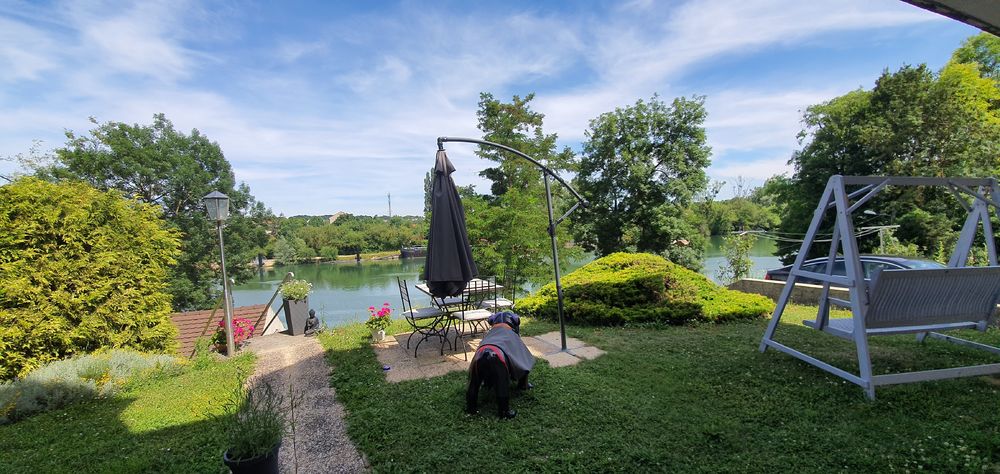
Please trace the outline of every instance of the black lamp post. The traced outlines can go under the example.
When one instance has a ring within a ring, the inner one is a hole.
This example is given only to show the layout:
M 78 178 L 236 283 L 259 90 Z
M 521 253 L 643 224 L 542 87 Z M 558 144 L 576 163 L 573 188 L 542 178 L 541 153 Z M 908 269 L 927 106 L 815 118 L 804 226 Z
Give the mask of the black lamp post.
M 557 305 L 561 339 L 561 348 L 564 352 L 567 348 L 563 312 L 563 302 L 556 236 L 556 226 L 560 223 L 580 206 L 587 207 L 589 203 L 567 183 L 553 171 L 528 155 L 507 146 L 492 142 L 477 139 L 450 137 L 437 137 L 438 150 L 444 151 L 444 142 L 461 142 L 470 143 L 493 147 L 507 151 L 532 163 L 542 171 L 545 185 L 549 224 L 548 231 L 551 241 L 554 271 L 557 294 Z M 567 212 L 558 219 L 554 219 L 550 186 L 550 178 L 554 179 L 571 192 L 577 201 Z
M 214 191 L 203 198 L 209 218 L 209 219 L 215 221 L 220 245 L 220 251 L 224 306 L 224 313 L 227 355 L 231 356 L 235 354 L 235 348 L 234 339 L 232 331 L 232 303 L 230 297 L 230 292 L 229 283 L 226 272 L 223 235 L 222 229 L 223 223 L 229 216 L 229 198 L 225 195 L 218 191 Z

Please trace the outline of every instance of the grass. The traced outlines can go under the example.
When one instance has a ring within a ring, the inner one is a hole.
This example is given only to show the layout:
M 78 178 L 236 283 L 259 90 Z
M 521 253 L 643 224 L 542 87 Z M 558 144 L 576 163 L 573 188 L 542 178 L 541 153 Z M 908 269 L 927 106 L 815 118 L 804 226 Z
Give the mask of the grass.
M 113 397 L 85 402 L 32 417 L 10 425 L 0 426 L 0 472 L 29 472 L 62 473 L 91 472 L 167 472 L 190 473 L 225 472 L 220 456 L 225 448 L 221 420 L 211 417 L 221 413 L 224 400 L 253 368 L 253 355 L 243 355 L 230 360 L 197 364 L 179 373 L 166 374 L 132 384 Z
M 867 401 L 858 387 L 776 351 L 756 352 L 766 321 L 674 327 L 618 328 L 567 327 L 568 334 L 608 351 L 607 355 L 572 367 L 553 369 L 540 360 L 530 376 L 536 388 L 511 400 L 519 415 L 512 421 L 497 420 L 491 397 L 482 398 L 479 416 L 463 414 L 466 373 L 454 373 L 432 379 L 388 384 L 367 341 L 370 333 L 361 325 L 334 329 L 321 337 L 333 369 L 332 382 L 347 409 L 348 433 L 377 471 L 479 471 L 485 466 L 520 472 L 584 471 L 797 472 L 903 472 L 907 471 L 1000 472 L 1000 378 L 982 377 L 880 388 L 877 401 Z M 910 335 L 872 339 L 874 373 L 946 367 L 958 364 L 996 362 L 996 356 L 934 340 L 918 346 Z M 800 321 L 815 315 L 815 308 L 791 306 L 776 338 L 856 373 L 852 344 L 801 326 Z M 552 323 L 525 321 L 524 334 L 538 334 L 558 329 Z M 994 329 L 985 334 L 967 333 L 968 337 L 998 345 L 1000 332 Z M 406 330 L 398 321 L 389 332 Z

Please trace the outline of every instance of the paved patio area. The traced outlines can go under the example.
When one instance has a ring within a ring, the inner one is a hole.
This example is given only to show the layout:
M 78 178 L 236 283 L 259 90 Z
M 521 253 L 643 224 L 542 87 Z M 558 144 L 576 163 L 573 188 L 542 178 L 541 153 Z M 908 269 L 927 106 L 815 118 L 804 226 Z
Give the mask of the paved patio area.
M 468 369 L 469 363 L 482 338 L 468 338 L 453 351 L 446 342 L 444 349 L 444 355 L 440 355 L 441 345 L 438 339 L 430 339 L 420 344 L 416 359 L 414 355 L 414 348 L 419 336 L 414 336 L 409 349 L 405 348 L 410 332 L 387 337 L 383 342 L 373 344 L 378 360 L 390 370 L 386 371 L 386 381 L 394 383 L 409 380 L 435 377 L 454 371 L 464 371 Z M 560 336 L 559 332 L 551 332 L 541 335 L 522 338 L 534 357 L 545 359 L 551 367 L 561 367 L 574 365 L 583 360 L 594 359 L 606 353 L 602 350 L 577 339 L 567 337 L 567 351 L 561 351 Z M 453 335 L 448 339 L 453 340 Z

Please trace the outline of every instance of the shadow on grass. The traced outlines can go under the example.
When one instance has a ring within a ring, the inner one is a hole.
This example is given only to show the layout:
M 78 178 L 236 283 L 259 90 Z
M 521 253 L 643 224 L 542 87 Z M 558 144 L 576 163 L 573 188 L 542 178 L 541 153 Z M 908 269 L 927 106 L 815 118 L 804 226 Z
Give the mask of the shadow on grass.
M 238 381 L 236 364 L 228 361 L 216 367 L 207 369 L 192 369 L 176 377 L 156 377 L 116 397 L 87 401 L 31 417 L 13 424 L 0 426 L 0 472 L 200 472 L 228 472 L 220 461 L 225 445 L 222 427 L 225 419 L 211 417 L 208 413 L 221 413 L 222 404 Z
M 506 471 L 648 471 L 679 470 L 699 472 L 795 471 L 802 472 L 916 470 L 961 470 L 1000 469 L 1000 412 L 993 409 L 1000 400 L 996 378 L 984 377 L 881 388 L 878 401 L 868 402 L 859 388 L 776 351 L 756 352 L 766 321 L 647 329 L 567 327 L 568 334 L 608 351 L 604 357 L 557 370 L 540 361 L 530 377 L 537 388 L 511 401 L 519 416 L 511 421 L 496 420 L 489 404 L 475 417 L 462 413 L 466 374 L 455 373 L 431 379 L 387 384 L 361 325 L 339 329 L 322 339 L 334 368 L 332 382 L 347 409 L 349 434 L 377 470 L 432 471 L 445 468 L 461 472 L 493 465 Z M 935 340 L 920 346 L 906 336 L 875 339 L 872 345 L 874 366 L 895 370 L 912 370 L 990 361 L 990 355 Z M 855 366 L 852 344 L 795 324 L 783 325 L 777 338 L 829 359 L 848 370 Z M 551 322 L 526 322 L 524 330 L 527 335 L 553 330 Z M 994 330 L 978 337 L 997 343 L 1000 333 Z

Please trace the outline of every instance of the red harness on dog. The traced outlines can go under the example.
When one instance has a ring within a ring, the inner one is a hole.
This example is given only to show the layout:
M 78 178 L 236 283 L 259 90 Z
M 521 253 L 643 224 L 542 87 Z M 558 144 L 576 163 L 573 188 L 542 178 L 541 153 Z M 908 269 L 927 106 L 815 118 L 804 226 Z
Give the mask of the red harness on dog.
M 496 354 L 505 367 L 509 373 L 509 368 L 503 352 L 499 347 L 492 344 L 480 345 L 476 352 L 477 356 L 487 348 Z

